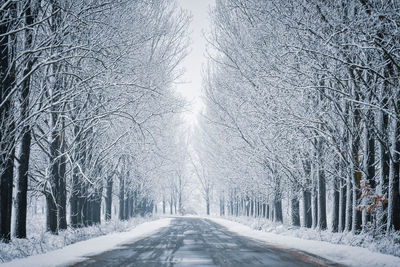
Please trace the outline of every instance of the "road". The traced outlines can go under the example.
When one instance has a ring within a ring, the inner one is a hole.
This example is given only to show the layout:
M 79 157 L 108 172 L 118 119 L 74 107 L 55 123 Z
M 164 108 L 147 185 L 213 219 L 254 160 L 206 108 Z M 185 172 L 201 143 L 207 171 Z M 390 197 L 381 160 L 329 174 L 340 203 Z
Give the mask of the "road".
M 87 257 L 84 261 L 73 265 L 81 267 L 88 266 L 136 266 L 140 267 L 161 266 L 244 266 L 248 267 L 253 266 L 338 266 L 338 265 L 318 257 L 300 251 L 277 248 L 262 242 L 244 237 L 231 232 L 222 226 L 206 219 L 198 218 L 183 218 L 173 218 L 170 226 L 162 229 L 158 232 L 141 240 L 124 244 L 116 249 L 99 254 Z

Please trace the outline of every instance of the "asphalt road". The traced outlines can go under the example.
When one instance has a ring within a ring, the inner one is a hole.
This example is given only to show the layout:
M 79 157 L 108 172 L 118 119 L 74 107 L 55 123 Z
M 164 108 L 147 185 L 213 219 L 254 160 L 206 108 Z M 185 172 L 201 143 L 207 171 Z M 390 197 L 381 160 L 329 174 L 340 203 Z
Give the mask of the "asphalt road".
M 209 220 L 198 218 L 174 218 L 170 226 L 162 229 L 155 234 L 141 240 L 125 244 L 113 250 L 96 255 L 87 257 L 85 261 L 78 263 L 72 266 L 136 266 L 140 267 L 159 266 L 243 266 L 247 267 L 254 266 L 338 266 L 338 265 L 318 257 L 300 251 L 294 250 L 281 249 L 255 240 L 240 236 Z

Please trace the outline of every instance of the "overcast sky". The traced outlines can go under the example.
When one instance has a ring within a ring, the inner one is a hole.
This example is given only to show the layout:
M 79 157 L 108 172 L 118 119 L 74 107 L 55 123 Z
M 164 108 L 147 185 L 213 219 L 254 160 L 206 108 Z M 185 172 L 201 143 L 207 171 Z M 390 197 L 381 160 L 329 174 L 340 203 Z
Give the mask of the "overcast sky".
M 187 119 L 191 121 L 195 120 L 196 116 L 196 112 L 198 112 L 201 107 L 201 101 L 200 96 L 201 90 L 202 76 L 201 78 L 202 67 L 206 60 L 205 56 L 206 42 L 203 35 L 203 31 L 208 32 L 210 26 L 209 7 L 214 5 L 215 0 L 178 0 L 178 2 L 182 8 L 189 10 L 193 16 L 190 28 L 190 37 L 191 41 L 190 46 L 190 53 L 183 63 L 183 67 L 187 70 L 183 78 L 181 80 L 183 83 L 178 84 L 178 90 L 188 101 L 193 101 L 192 112 L 191 114 L 187 114 Z

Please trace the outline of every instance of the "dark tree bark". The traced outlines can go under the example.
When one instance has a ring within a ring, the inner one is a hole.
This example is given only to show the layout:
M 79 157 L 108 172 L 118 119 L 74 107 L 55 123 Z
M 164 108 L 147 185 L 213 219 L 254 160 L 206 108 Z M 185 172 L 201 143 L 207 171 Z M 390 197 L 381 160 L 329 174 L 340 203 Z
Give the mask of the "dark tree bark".
M 346 199 L 345 218 L 345 231 L 351 231 L 352 223 L 352 214 L 353 200 L 352 193 L 353 195 L 352 184 L 352 180 L 349 174 L 347 174 L 346 183 Z
M 127 220 L 129 219 L 130 209 L 130 205 L 129 207 L 130 201 L 130 194 L 131 194 L 130 190 L 126 189 L 126 191 L 124 203 L 124 219 Z
M 78 167 L 74 167 L 72 173 L 72 180 L 70 202 L 70 222 L 72 227 L 77 228 L 81 222 L 78 218 L 79 218 L 80 211 L 79 202 L 80 193 L 79 172 Z
M 110 221 L 111 220 L 112 210 L 112 193 L 113 181 L 113 177 L 111 176 L 109 177 L 108 177 L 106 185 L 106 201 L 105 205 L 106 205 L 105 219 L 106 221 Z
M 357 207 L 360 203 L 361 193 L 361 178 L 362 178 L 359 153 L 360 151 L 360 138 L 361 127 L 360 123 L 361 121 L 359 107 L 358 103 L 352 103 L 351 107 L 353 116 L 352 125 L 354 130 L 352 134 L 352 145 L 351 149 L 352 155 L 352 170 L 353 196 L 352 219 L 352 229 L 353 233 L 358 233 L 361 229 L 361 221 L 362 217 L 361 210 Z M 356 102 L 360 100 L 359 92 L 360 94 L 360 89 L 355 81 L 355 76 L 353 68 L 350 72 L 350 76 L 352 77 L 354 85 L 353 86 L 353 92 Z
M 85 226 L 92 226 L 93 224 L 93 213 L 92 215 L 93 209 L 93 205 L 94 201 L 93 196 L 91 196 L 87 198 L 85 210 Z
M 29 159 L 30 155 L 31 135 L 30 129 L 23 129 L 28 131 L 23 134 L 20 147 L 19 156 L 19 164 L 17 170 L 17 177 L 18 185 L 17 183 L 16 206 L 16 227 L 15 229 L 17 238 L 26 238 L 26 230 L 27 208 L 27 202 L 28 180 Z
M 0 178 L 0 201 L 1 199 L 0 208 L 0 240 L 5 242 L 9 242 L 11 238 L 11 224 L 12 202 L 13 180 L 13 170 L 14 165 L 13 161 L 14 157 L 14 147 L 8 157 L 9 157 L 5 162 L 5 166 Z
M 46 215 L 46 223 L 47 231 L 49 231 L 54 234 L 58 234 L 58 218 L 57 214 L 58 210 L 55 199 L 54 198 L 54 194 L 50 192 L 49 192 L 47 193 L 46 194 L 46 202 L 47 206 Z
M 172 216 L 173 212 L 173 197 L 171 193 L 170 202 L 170 213 Z
M 265 218 L 266 218 L 266 205 L 264 202 L 262 205 L 262 217 Z
M 220 197 L 220 216 L 224 216 L 225 214 L 225 202 L 224 197 L 222 194 Z
M 48 208 L 48 213 L 47 211 L 48 219 L 47 217 L 48 222 L 47 226 L 48 226 L 47 230 L 54 234 L 58 234 L 58 206 L 57 202 L 59 199 L 59 192 L 58 192 L 60 180 L 60 166 L 58 156 L 59 158 L 60 139 L 57 131 L 53 128 L 51 135 L 52 135 L 52 141 L 50 145 L 50 174 L 48 186 L 46 196 Z M 51 114 L 53 127 L 56 125 L 55 118 L 54 114 Z
M 209 215 L 210 215 L 210 204 L 209 200 L 207 201 L 206 202 L 206 214 Z
M 253 216 L 254 212 L 254 202 L 252 198 L 250 201 L 250 216 Z
M 333 181 L 333 191 L 332 200 L 333 204 L 332 219 L 332 232 L 338 232 L 339 226 L 339 197 L 340 177 L 335 177 L 335 178 Z
M 35 59 L 28 56 L 23 73 L 24 81 L 22 82 L 20 100 L 21 115 L 20 120 L 23 126 L 19 153 L 18 154 L 19 162 L 17 170 L 17 182 L 18 180 L 16 199 L 16 224 L 15 234 L 17 238 L 26 238 L 26 226 L 27 204 L 28 177 L 31 143 L 31 127 L 27 121 L 29 114 L 29 98 L 31 83 L 30 74 L 34 64 Z M 29 26 L 33 24 L 37 14 L 37 12 L 32 12 L 31 5 L 31 1 L 27 0 L 24 7 L 25 13 L 25 25 Z M 25 49 L 27 50 L 31 49 L 33 38 L 31 29 L 25 29 Z
M 309 189 L 312 178 L 311 167 L 311 163 L 309 159 L 306 159 L 303 163 L 303 167 L 305 175 L 305 181 L 306 181 L 303 186 L 302 192 L 302 196 L 303 202 L 302 201 L 303 207 L 302 211 L 303 223 L 304 227 L 309 228 L 313 227 L 312 226 L 312 213 L 311 198 L 311 194 L 310 189 Z
M 347 189 L 345 185 L 345 180 L 341 177 L 339 180 L 340 183 L 339 188 L 339 211 L 338 230 L 339 232 L 343 232 L 345 230 L 346 212 L 346 195 Z
M 129 200 L 129 218 L 135 217 L 134 216 L 134 208 L 135 210 L 134 203 L 134 195 L 133 191 L 130 195 Z
M 59 73 L 60 69 L 60 63 L 51 63 L 49 67 L 47 75 L 49 76 L 47 87 L 48 87 L 48 95 L 50 104 L 49 121 L 50 134 L 49 147 L 49 179 L 46 198 L 47 198 L 49 222 L 48 229 L 52 234 L 58 234 L 59 224 L 58 226 L 59 216 L 60 195 L 64 189 L 59 185 L 63 183 L 61 173 L 62 168 L 61 164 L 63 137 L 63 127 L 60 114 L 62 110 L 62 106 L 60 102 L 62 95 L 62 78 Z M 51 0 L 51 9 L 52 15 L 50 21 L 50 28 L 53 35 L 59 37 L 59 29 L 61 26 L 61 9 L 57 0 Z M 57 47 L 59 41 L 56 37 L 53 46 Z M 53 223 L 54 219 L 57 223 Z M 51 203 L 52 200 L 55 203 Z
M 322 230 L 328 229 L 327 228 L 326 207 L 326 189 L 325 172 L 322 165 L 323 165 L 322 160 L 320 157 L 318 169 L 318 228 Z M 322 155 L 318 156 L 322 157 Z M 322 151 L 318 152 L 321 153 Z
M 388 194 L 389 179 L 390 165 L 390 153 L 388 147 L 389 142 L 388 131 L 389 117 L 385 110 L 381 110 L 383 111 L 379 111 L 379 115 L 378 128 L 380 136 L 381 141 L 379 143 L 379 147 L 380 169 L 379 167 L 380 189 L 382 194 L 387 196 Z M 389 86 L 385 81 L 385 86 L 381 90 L 382 101 L 381 105 L 383 109 L 387 109 L 389 100 L 388 99 Z M 378 224 L 383 225 L 387 220 L 387 205 L 385 202 L 383 205 L 383 214 L 380 216 L 381 220 Z
M 304 227 L 311 228 L 312 226 L 312 218 L 311 199 L 311 192 L 306 188 L 307 189 L 303 189 L 302 194 L 303 202 L 303 210 L 302 208 L 303 213 Z
M 67 210 L 66 204 L 67 200 L 66 179 L 66 164 L 67 164 L 65 155 L 60 156 L 59 170 L 60 174 L 59 174 L 58 195 L 58 211 L 59 229 L 63 230 L 67 229 L 67 219 L 66 208 Z M 65 153 L 63 147 L 61 153 Z M 64 143 L 60 146 L 64 147 Z
M 375 137 L 372 133 L 372 130 L 375 126 L 375 118 L 373 112 L 369 110 L 366 116 L 367 117 L 365 133 L 366 133 L 365 138 L 365 152 L 366 156 L 364 158 L 364 167 L 365 171 L 366 181 L 371 189 L 371 190 L 375 190 L 376 185 L 375 182 L 375 177 L 376 173 L 375 168 Z M 368 222 L 373 223 L 371 213 L 364 210 L 364 224 L 365 226 Z M 364 204 L 369 204 L 368 202 Z
M 392 159 L 390 164 L 389 187 L 388 218 L 387 227 L 387 231 L 394 230 L 400 230 L 400 199 L 399 190 L 400 182 L 399 184 L 400 168 L 400 119 L 394 117 L 392 123 L 393 127 L 392 140 Z M 398 103 L 397 108 L 400 108 L 400 91 L 398 88 L 399 92 L 397 95 L 397 101 Z
M 125 195 L 125 183 L 124 179 L 123 174 L 120 174 L 119 181 L 119 217 L 120 220 L 125 220 L 125 213 L 124 215 L 125 210 L 124 207 L 125 207 L 124 203 L 125 203 L 124 199 Z
M 316 228 L 318 224 L 318 190 L 317 192 L 318 185 L 317 187 L 318 180 L 314 170 L 313 175 L 312 194 L 312 228 Z
M 299 201 L 297 197 L 295 196 L 293 196 L 291 200 L 291 215 L 292 225 L 295 226 L 300 226 L 300 215 L 299 211 L 300 211 Z
M 177 202 L 175 198 L 174 201 L 174 213 L 177 214 L 178 214 L 177 211 Z
M 163 195 L 162 208 L 163 214 L 166 214 L 166 201 L 164 196 Z
M 282 201 L 281 197 L 279 193 L 280 192 L 276 192 L 274 199 L 274 210 L 273 208 L 274 215 L 273 217 L 275 222 L 283 222 L 282 202 Z
M 72 168 L 71 194 L 70 197 L 70 223 L 73 228 L 77 228 L 81 226 L 82 222 L 81 217 L 82 206 L 81 203 L 81 185 L 79 177 L 80 173 L 78 166 L 74 165 Z M 76 148 L 74 149 L 73 160 L 75 163 L 79 163 L 82 159 L 81 157 L 82 149 L 82 145 L 80 135 L 80 127 L 77 125 L 75 125 L 74 130 L 74 136 L 76 144 Z
M 0 241 L 9 242 L 11 238 L 11 221 L 12 199 L 13 186 L 15 143 L 15 124 L 14 119 L 11 93 L 14 86 L 16 78 L 15 73 L 15 61 L 13 63 L 16 44 L 15 34 L 5 34 L 13 29 L 13 23 L 17 16 L 16 2 L 10 2 L 4 6 L 4 19 L 0 24 L 0 33 L 5 35 L 0 37 L 0 102 L 2 105 L 0 108 Z

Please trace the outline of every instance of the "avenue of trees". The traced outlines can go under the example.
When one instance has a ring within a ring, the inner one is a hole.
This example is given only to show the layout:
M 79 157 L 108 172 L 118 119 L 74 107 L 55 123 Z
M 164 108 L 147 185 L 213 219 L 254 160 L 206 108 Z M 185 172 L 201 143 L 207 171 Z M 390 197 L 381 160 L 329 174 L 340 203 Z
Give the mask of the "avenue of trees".
M 138 214 L 143 215 L 152 212 L 156 201 L 161 201 L 155 189 L 170 165 L 177 164 L 166 156 L 176 148 L 173 129 L 179 122 L 179 113 L 184 107 L 183 101 L 176 97 L 173 88 L 173 82 L 182 74 L 178 66 L 186 52 L 187 42 L 186 33 L 189 16 L 178 8 L 174 1 L 164 0 L 131 1 L 119 0 L 107 1 L 99 0 L 4 0 L 0 5 L 0 239 L 5 242 L 10 241 L 12 217 L 15 221 L 15 237 L 26 238 L 27 204 L 31 197 L 45 197 L 47 230 L 55 234 L 68 226 L 79 227 L 100 223 L 102 204 L 105 208 L 105 220 L 111 220 L 113 200 L 119 198 L 118 215 L 122 221 Z M 15 216 L 10 216 L 14 206 Z
M 287 218 L 292 225 L 339 231 L 386 233 L 400 229 L 399 169 L 400 165 L 400 5 L 399 1 L 342 0 L 336 1 L 302 0 L 298 1 L 218 0 L 212 14 L 213 28 L 209 37 L 209 60 L 204 79 L 205 109 L 201 123 L 198 145 L 205 170 L 214 183 L 214 188 L 220 196 L 220 214 L 260 216 L 279 222 Z

